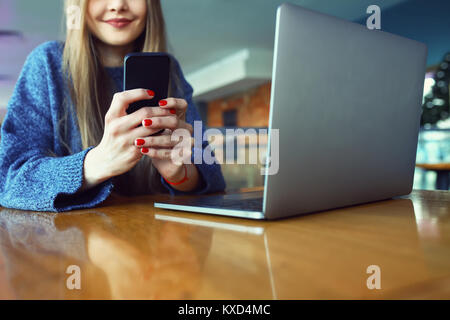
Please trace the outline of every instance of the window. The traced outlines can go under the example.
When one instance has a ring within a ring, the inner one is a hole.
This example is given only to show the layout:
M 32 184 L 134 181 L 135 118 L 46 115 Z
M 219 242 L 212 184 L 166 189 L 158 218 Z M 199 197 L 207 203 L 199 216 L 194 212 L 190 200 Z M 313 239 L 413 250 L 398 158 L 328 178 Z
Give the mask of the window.
M 237 125 L 237 110 L 235 109 L 233 110 L 224 111 L 222 117 L 223 115 L 223 123 L 224 127 L 236 127 Z

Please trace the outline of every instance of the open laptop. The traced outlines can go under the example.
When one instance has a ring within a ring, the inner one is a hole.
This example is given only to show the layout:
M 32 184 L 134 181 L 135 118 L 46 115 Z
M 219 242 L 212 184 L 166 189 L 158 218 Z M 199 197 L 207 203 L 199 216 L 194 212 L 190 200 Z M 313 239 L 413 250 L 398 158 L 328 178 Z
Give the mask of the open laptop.
M 257 219 L 274 219 L 386 199 L 411 193 L 412 188 L 421 109 L 427 50 L 424 44 L 378 30 L 369 30 L 364 26 L 319 13 L 285 2 L 277 10 L 270 108 L 268 153 L 273 152 L 273 129 L 279 129 L 279 169 L 277 174 L 265 175 L 263 192 L 215 195 L 185 199 L 174 197 L 170 201 L 156 202 L 155 207 L 161 208 Z

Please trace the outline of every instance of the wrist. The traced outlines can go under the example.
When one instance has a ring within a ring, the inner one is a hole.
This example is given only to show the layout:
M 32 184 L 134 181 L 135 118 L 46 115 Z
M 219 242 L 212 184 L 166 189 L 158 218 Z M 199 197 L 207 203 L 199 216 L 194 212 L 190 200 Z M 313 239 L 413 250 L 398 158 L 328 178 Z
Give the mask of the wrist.
M 188 180 L 188 172 L 186 164 L 182 164 L 174 173 L 169 176 L 163 176 L 164 180 L 171 185 L 176 185 L 181 184 Z
M 102 162 L 99 158 L 98 147 L 94 147 L 86 155 L 84 163 L 84 179 L 88 187 L 92 187 L 101 183 L 105 181 L 110 178 L 105 171 L 105 167 Z

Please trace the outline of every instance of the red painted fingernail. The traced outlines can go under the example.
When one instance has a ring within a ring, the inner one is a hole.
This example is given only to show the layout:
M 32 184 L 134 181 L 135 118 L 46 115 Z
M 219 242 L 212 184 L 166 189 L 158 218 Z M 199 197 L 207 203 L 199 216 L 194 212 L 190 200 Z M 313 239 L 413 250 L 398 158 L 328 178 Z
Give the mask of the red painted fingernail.
M 145 119 L 144 122 L 144 126 L 151 126 L 152 122 L 152 120 L 150 119 Z
M 167 105 L 167 101 L 165 100 L 160 100 L 159 103 L 160 106 L 164 106 Z
M 155 95 L 154 91 L 150 90 L 147 90 L 148 95 L 154 97 Z
M 176 110 L 174 109 L 170 109 L 170 113 L 172 114 L 176 114 Z
M 137 139 L 136 142 L 137 145 L 140 146 L 144 145 L 145 144 L 145 140 L 141 139 Z
M 145 147 L 144 147 L 142 148 L 141 149 L 142 153 L 148 153 L 149 151 L 149 149 Z

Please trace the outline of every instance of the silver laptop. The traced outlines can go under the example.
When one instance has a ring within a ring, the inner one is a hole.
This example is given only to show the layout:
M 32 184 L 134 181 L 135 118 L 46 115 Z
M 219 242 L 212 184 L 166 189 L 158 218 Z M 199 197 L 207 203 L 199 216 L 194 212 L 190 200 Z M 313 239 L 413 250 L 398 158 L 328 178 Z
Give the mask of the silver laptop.
M 272 129 L 279 129 L 279 169 L 277 174 L 264 176 L 264 191 L 234 194 L 214 195 L 184 199 L 174 197 L 169 201 L 155 203 L 155 207 L 161 208 L 257 219 L 274 219 L 387 199 L 397 196 L 409 194 L 412 188 L 421 109 L 427 50 L 424 44 L 378 30 L 369 30 L 364 26 L 319 13 L 285 2 L 277 10 L 269 123 L 269 153 L 273 142 L 271 133 Z

